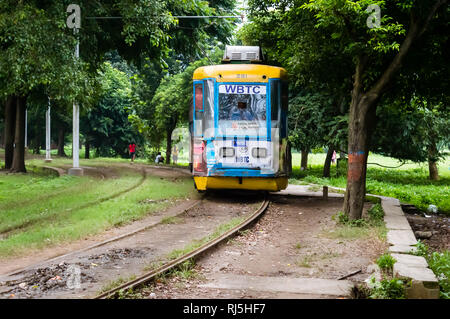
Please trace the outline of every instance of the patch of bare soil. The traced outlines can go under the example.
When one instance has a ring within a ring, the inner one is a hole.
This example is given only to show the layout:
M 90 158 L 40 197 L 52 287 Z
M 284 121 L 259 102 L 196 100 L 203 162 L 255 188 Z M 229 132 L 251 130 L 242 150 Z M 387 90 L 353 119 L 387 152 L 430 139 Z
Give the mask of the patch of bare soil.
M 95 296 L 103 287 L 120 278 L 126 279 L 132 276 L 139 276 L 167 258 L 168 254 L 176 249 L 182 249 L 194 240 L 198 240 L 212 233 L 217 226 L 228 221 L 234 216 L 243 216 L 254 211 L 255 207 L 261 203 L 261 197 L 242 197 L 231 200 L 225 197 L 208 196 L 203 202 L 187 211 L 172 222 L 159 224 L 130 236 L 108 244 L 46 263 L 34 269 L 6 278 L 0 278 L 0 297 L 5 298 L 83 298 Z M 73 268 L 71 268 L 72 274 L 67 268 L 77 266 L 80 277 L 80 287 L 73 289 L 66 284 L 73 273 Z
M 413 231 L 414 231 L 416 238 L 420 240 L 429 247 L 431 252 L 437 251 L 441 252 L 445 250 L 450 250 L 450 217 L 444 215 L 432 214 L 429 215 L 422 212 L 412 205 L 402 205 L 403 210 Z
M 214 252 L 198 261 L 195 267 L 196 277 L 190 279 L 172 278 L 165 282 L 159 282 L 143 291 L 144 296 L 148 298 L 302 298 L 326 298 L 326 295 L 302 295 L 285 292 L 256 291 L 251 289 L 237 290 L 207 288 L 198 286 L 210 282 L 222 274 L 231 274 L 253 276 L 336 279 L 358 270 L 362 271 L 348 279 L 354 281 L 362 281 L 370 275 L 365 270 L 381 254 L 387 249 L 387 244 L 374 233 L 354 239 L 329 235 L 340 228 L 331 217 L 342 208 L 343 200 L 339 198 L 330 198 L 326 200 L 318 198 L 274 196 L 267 212 L 252 228 L 244 231 L 238 236 L 219 247 Z M 372 204 L 366 202 L 365 213 Z

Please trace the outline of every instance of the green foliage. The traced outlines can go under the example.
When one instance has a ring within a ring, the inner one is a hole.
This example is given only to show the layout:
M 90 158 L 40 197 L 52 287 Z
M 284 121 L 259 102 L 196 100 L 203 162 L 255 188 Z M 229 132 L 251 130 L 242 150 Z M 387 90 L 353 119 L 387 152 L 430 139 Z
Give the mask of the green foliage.
M 135 131 L 128 121 L 128 110 L 131 105 L 130 94 L 131 96 L 131 84 L 127 75 L 123 72 L 113 68 L 111 64 L 106 62 L 99 71 L 99 77 L 101 85 L 98 106 L 87 111 L 85 116 L 81 120 L 81 131 L 92 146 L 96 148 L 98 156 L 120 156 L 124 157 L 128 155 L 128 145 L 133 142 L 142 148 L 144 142 L 136 130 Z
M 333 220 L 337 219 L 337 222 L 342 225 L 345 225 L 351 227 L 364 227 L 368 226 L 368 224 L 367 220 L 363 219 L 361 219 L 349 220 L 349 217 L 343 212 L 341 211 L 334 215 L 332 217 Z
M 450 299 L 450 251 L 446 250 L 442 252 L 434 252 L 430 253 L 428 247 L 418 239 L 418 243 L 416 245 L 416 251 L 414 254 L 424 257 L 427 261 L 429 268 L 433 271 L 437 278 L 439 282 L 440 288 L 440 298 L 446 299 Z
M 383 103 L 377 111 L 379 119 L 372 142 L 371 148 L 374 152 L 404 160 L 410 160 L 416 162 L 424 162 L 430 160 L 435 162 L 445 157 L 450 144 L 450 118 L 449 113 L 441 102 L 433 104 L 431 99 L 418 98 L 416 97 L 409 101 L 399 101 L 395 103 Z
M 383 271 L 387 272 L 392 273 L 393 267 L 395 263 L 397 260 L 390 255 L 391 254 L 386 253 L 379 257 L 376 262 L 380 269 Z
M 384 219 L 384 212 L 382 208 L 381 204 L 378 203 L 368 210 L 368 214 L 370 222 L 374 224 L 379 224 L 383 223 Z
M 397 278 L 389 279 L 385 279 L 378 282 L 373 278 L 372 285 L 375 287 L 371 289 L 371 293 L 369 298 L 374 299 L 405 299 L 405 282 Z
M 347 138 L 347 116 L 342 117 L 336 114 L 333 97 L 324 92 L 312 93 L 303 90 L 289 100 L 289 138 L 293 147 L 300 150 L 305 149 L 317 149 L 324 145 L 342 145 Z
M 168 274 L 170 276 L 174 276 L 179 277 L 185 279 L 189 279 L 197 277 L 197 273 L 194 269 L 195 265 L 195 263 L 193 259 L 189 259 L 181 264 L 177 267 L 171 270 Z
M 413 253 L 418 256 L 427 257 L 428 255 L 428 247 L 420 240 L 418 240 L 416 245 L 416 251 Z
M 450 299 L 450 251 L 446 250 L 446 251 L 440 253 L 438 252 L 434 252 L 428 256 L 427 261 L 430 268 L 435 274 L 439 281 L 440 287 L 440 297 L 444 299 Z
M 74 58 L 75 40 L 65 25 L 65 10 L 63 3 L 54 1 L 53 5 L 42 7 L 32 1 L 25 4 L 22 2 L 2 1 L 0 8 L 0 96 L 16 95 L 21 96 L 26 96 L 35 89 L 44 90 L 55 100 L 69 102 L 75 99 L 82 102 L 89 103 L 89 98 L 92 94 L 92 82 L 88 75 L 86 64 Z

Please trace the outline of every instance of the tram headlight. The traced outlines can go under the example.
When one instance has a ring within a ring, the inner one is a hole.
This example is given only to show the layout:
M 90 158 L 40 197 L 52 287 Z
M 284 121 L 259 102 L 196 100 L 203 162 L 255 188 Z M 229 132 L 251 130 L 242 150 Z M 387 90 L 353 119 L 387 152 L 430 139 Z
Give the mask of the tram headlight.
M 234 157 L 235 155 L 235 150 L 234 148 L 226 147 L 222 147 L 219 152 L 219 156 L 223 158 L 228 157 Z
M 252 149 L 252 156 L 255 158 L 266 158 L 267 156 L 267 150 L 266 148 L 256 147 Z

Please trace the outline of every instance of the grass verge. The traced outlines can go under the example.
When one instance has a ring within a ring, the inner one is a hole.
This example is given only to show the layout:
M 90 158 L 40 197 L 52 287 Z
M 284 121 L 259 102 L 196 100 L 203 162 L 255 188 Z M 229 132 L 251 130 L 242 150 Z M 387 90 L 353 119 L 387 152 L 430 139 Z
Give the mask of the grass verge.
M 118 178 L 97 179 L 87 176 L 81 177 L 65 176 L 58 178 L 34 173 L 24 174 L 2 174 L 0 181 L 0 253 L 0 257 L 11 257 L 25 254 L 32 250 L 85 238 L 113 227 L 122 225 L 139 219 L 152 212 L 164 209 L 173 204 L 174 200 L 188 197 L 193 193 L 192 182 L 189 178 L 180 178 L 175 181 L 149 176 L 142 182 L 142 175 L 137 171 L 121 168 L 117 170 Z M 127 192 L 121 193 L 134 185 L 139 185 Z M 98 201 L 104 197 L 108 200 Z M 150 198 L 152 202 L 148 203 Z

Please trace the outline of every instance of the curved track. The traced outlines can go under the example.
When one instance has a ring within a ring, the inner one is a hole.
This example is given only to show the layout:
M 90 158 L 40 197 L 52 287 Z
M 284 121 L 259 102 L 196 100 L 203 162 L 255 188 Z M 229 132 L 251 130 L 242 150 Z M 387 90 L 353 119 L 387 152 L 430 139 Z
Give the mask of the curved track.
M 66 210 L 62 213 L 58 215 L 61 216 L 62 214 L 67 215 L 75 211 L 87 208 L 93 206 L 98 205 L 102 203 L 118 197 L 135 189 L 141 186 L 145 181 L 147 177 L 146 171 L 142 167 L 141 172 L 142 176 L 137 183 L 125 189 L 111 195 L 88 202 Z M 14 231 L 23 230 L 35 224 L 36 223 L 54 218 L 54 215 L 49 215 L 49 216 L 32 219 L 18 226 L 13 226 L 9 228 L 6 228 L 0 232 L 1 237 L 4 239 L 11 235 Z M 58 195 L 64 192 L 60 192 L 52 196 Z M 48 195 L 47 198 L 51 198 Z M 45 198 L 44 196 L 40 198 Z
M 113 298 L 119 291 L 124 290 L 133 289 L 149 282 L 156 278 L 158 276 L 180 265 L 186 261 L 198 257 L 203 253 L 215 247 L 220 243 L 233 236 L 238 232 L 242 230 L 264 214 L 269 204 L 268 194 L 265 194 L 264 200 L 259 208 L 242 222 L 238 225 L 229 230 L 220 236 L 206 243 L 200 247 L 180 257 L 165 264 L 160 267 L 145 274 L 131 281 L 125 283 L 100 295 L 93 298 L 96 299 L 102 299 Z

